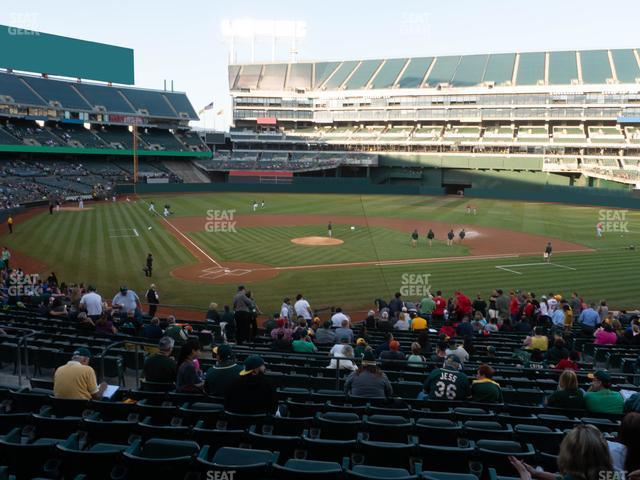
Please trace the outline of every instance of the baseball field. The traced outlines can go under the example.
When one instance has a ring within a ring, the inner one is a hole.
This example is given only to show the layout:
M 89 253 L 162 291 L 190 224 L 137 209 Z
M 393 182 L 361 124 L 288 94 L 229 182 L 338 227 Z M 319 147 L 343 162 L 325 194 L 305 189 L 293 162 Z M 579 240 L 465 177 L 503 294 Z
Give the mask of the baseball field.
M 588 301 L 608 300 L 610 306 L 627 309 L 637 305 L 640 289 L 636 276 L 640 266 L 640 252 L 632 247 L 640 246 L 640 211 L 603 209 L 598 207 L 426 196 L 211 193 L 120 198 L 117 202 L 86 202 L 83 211 L 71 205 L 51 215 L 44 209 L 17 217 L 13 234 L 3 233 L 2 242 L 13 251 L 13 265 L 47 276 L 53 270 L 61 281 L 93 283 L 107 299 L 124 283 L 142 295 L 151 282 L 156 283 L 162 303 L 206 308 L 209 302 L 229 303 L 238 284 L 247 285 L 264 314 L 277 311 L 283 297 L 303 293 L 314 307 L 340 306 L 352 312 L 369 309 L 377 297 L 388 299 L 398 290 L 413 300 L 428 290 L 441 290 L 448 295 L 458 288 L 470 295 L 488 295 L 493 288 L 529 290 L 540 294 L 577 291 Z M 152 279 L 146 278 L 143 269 L 148 252 L 154 256 Z M 550 241 L 554 250 L 549 263 L 543 261 L 543 250 Z M 456 235 L 452 246 L 447 246 L 446 235 L 452 229 Z M 411 245 L 411 231 L 418 229 L 418 246 Z M 436 237 L 429 247 L 426 233 L 431 228 Z M 166 203 L 173 212 L 166 218 L 161 214 Z M 332 239 L 328 235 L 328 223 L 332 223 Z M 149 211 L 150 202 L 154 202 L 156 213 Z M 464 228 L 466 235 L 462 241 L 458 233 Z M 600 225 L 602 236 L 597 236 L 596 225 Z

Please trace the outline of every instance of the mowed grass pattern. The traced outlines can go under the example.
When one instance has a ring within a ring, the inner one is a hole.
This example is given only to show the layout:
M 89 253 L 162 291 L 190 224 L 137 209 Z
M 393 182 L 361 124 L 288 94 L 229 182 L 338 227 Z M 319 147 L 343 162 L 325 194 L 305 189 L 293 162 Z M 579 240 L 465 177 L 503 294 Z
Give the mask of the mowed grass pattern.
M 333 237 L 344 241 L 342 245 L 322 246 L 313 246 L 294 244 L 290 239 L 313 236 L 326 236 L 324 226 L 315 225 L 296 227 L 273 227 L 239 228 L 237 232 L 225 233 L 198 232 L 189 235 L 195 242 L 209 252 L 215 252 L 215 259 L 262 263 L 274 266 L 303 265 L 321 265 L 342 263 L 419 258 L 432 258 L 450 256 L 462 256 L 468 254 L 468 248 L 456 244 L 448 248 L 444 242 L 436 241 L 430 249 L 423 236 L 418 247 L 411 247 L 409 233 L 401 232 L 392 229 L 375 227 L 357 227 L 352 231 L 349 225 L 333 225 Z
M 598 249 L 596 253 L 560 254 L 554 256 L 554 262 L 577 269 L 571 270 L 546 265 L 516 268 L 522 275 L 500 270 L 494 266 L 541 262 L 541 256 L 503 260 L 478 260 L 394 266 L 372 266 L 280 272 L 273 280 L 248 284 L 264 313 L 278 311 L 283 296 L 304 292 L 314 306 L 340 305 L 350 309 L 366 309 L 378 297 L 388 298 L 403 287 L 403 274 L 429 274 L 431 289 L 442 289 L 447 295 L 459 288 L 470 294 L 487 294 L 495 287 L 533 290 L 540 294 L 552 291 L 568 295 L 575 289 L 588 300 L 607 299 L 613 307 L 636 308 L 640 299 L 640 289 L 635 278 L 640 264 L 640 252 L 626 249 L 630 244 L 640 245 L 639 211 L 626 211 L 629 233 L 605 233 L 604 238 L 595 238 L 595 228 L 603 209 L 580 206 L 467 199 L 452 197 L 256 194 L 204 194 L 147 197 L 158 205 L 170 203 L 177 216 L 206 216 L 208 209 L 236 210 L 236 214 L 249 214 L 251 200 L 265 200 L 266 208 L 254 214 L 320 214 L 382 216 L 415 219 L 422 236 L 432 219 L 453 224 L 475 224 L 534 233 L 575 242 Z M 161 219 L 150 214 L 144 201 L 88 204 L 92 209 L 82 212 L 43 213 L 26 220 L 17 219 L 15 234 L 3 236 L 3 244 L 46 262 L 63 281 L 94 283 L 106 298 L 111 298 L 120 284 L 126 284 L 142 295 L 150 282 L 142 272 L 146 255 L 150 251 L 155 257 L 153 282 L 157 284 L 163 303 L 206 307 L 211 300 L 223 305 L 230 303 L 236 284 L 213 285 L 177 280 L 168 273 L 178 266 L 197 261 L 161 224 Z M 246 261 L 278 265 L 323 264 L 346 258 L 334 247 L 304 247 L 292 245 L 288 240 L 294 236 L 325 235 L 322 225 L 280 228 L 276 226 L 247 229 L 234 236 L 215 238 L 204 232 L 189 232 L 190 238 L 217 259 L 242 258 Z M 412 250 L 407 234 L 383 228 L 358 228 L 348 240 L 349 255 L 359 259 L 402 258 L 406 255 L 424 256 L 425 245 Z M 478 208 L 478 216 L 467 215 L 464 208 L 469 201 Z M 455 247 L 446 251 L 457 256 L 463 253 Z M 446 246 L 434 247 L 431 256 Z

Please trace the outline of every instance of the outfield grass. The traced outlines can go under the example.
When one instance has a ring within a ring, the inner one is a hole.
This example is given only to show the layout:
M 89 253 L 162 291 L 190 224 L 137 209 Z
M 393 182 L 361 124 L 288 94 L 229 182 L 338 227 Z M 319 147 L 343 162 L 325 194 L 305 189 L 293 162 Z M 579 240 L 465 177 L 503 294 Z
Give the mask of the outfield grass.
M 176 216 L 206 216 L 208 209 L 235 209 L 237 214 L 249 214 L 251 200 L 265 200 L 266 208 L 254 215 L 275 214 L 307 215 L 314 214 L 354 215 L 414 219 L 422 225 L 422 235 L 430 219 L 457 224 L 488 226 L 538 234 L 582 244 L 598 250 L 594 253 L 557 254 L 553 261 L 568 268 L 534 265 L 514 268 L 522 274 L 496 269 L 496 265 L 540 263 L 540 256 L 497 260 L 476 260 L 408 265 L 367 266 L 338 269 L 290 270 L 280 272 L 275 279 L 249 284 L 263 312 L 277 311 L 283 296 L 303 292 L 314 306 L 341 305 L 350 309 L 368 307 L 377 296 L 387 298 L 403 286 L 403 274 L 428 274 L 432 289 L 441 289 L 448 294 L 459 287 L 470 294 L 487 294 L 495 287 L 533 290 L 539 293 L 560 292 L 567 295 L 574 289 L 590 300 L 605 298 L 616 308 L 632 308 L 640 304 L 640 292 L 635 276 L 640 266 L 640 252 L 624 249 L 630 244 L 640 245 L 640 211 L 627 212 L 629 233 L 606 233 L 603 238 L 596 238 L 595 231 L 601 208 L 488 200 L 471 200 L 478 207 L 478 216 L 466 215 L 465 209 L 468 199 L 446 197 L 268 194 L 233 194 L 173 195 L 146 198 L 157 205 L 170 204 Z M 52 215 L 44 213 L 16 223 L 16 234 L 3 236 L 4 244 L 45 262 L 55 270 L 59 279 L 96 284 L 103 295 L 109 298 L 123 282 L 142 294 L 149 283 L 142 271 L 146 254 L 151 251 L 155 257 L 153 282 L 157 284 L 163 303 L 205 306 L 212 300 L 224 305 L 231 300 L 236 285 L 214 285 L 178 280 L 168 274 L 173 268 L 197 261 L 161 224 L 161 219 L 150 215 L 144 202 L 88 204 L 92 209 L 82 212 L 65 211 Z M 261 227 L 241 229 L 234 235 L 213 235 L 202 232 L 185 232 L 195 243 L 221 261 L 229 259 L 276 265 L 299 265 L 372 260 L 467 255 L 466 247 L 447 247 L 438 242 L 432 249 L 410 247 L 407 234 L 383 227 L 359 228 L 352 232 L 344 225 L 336 225 L 334 232 L 346 240 L 340 247 L 310 247 L 293 245 L 289 241 L 292 237 L 323 234 L 315 225 L 294 227 Z

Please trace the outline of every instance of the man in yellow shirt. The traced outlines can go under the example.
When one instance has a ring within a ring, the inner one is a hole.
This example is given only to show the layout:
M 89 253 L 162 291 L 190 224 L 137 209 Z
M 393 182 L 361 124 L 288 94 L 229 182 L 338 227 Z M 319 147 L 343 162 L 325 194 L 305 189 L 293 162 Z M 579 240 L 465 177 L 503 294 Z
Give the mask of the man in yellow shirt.
M 534 335 L 526 337 L 523 342 L 525 349 L 529 351 L 538 350 L 545 353 L 548 349 L 549 338 L 546 336 L 542 327 L 536 327 L 534 330 Z
M 88 400 L 92 399 L 100 399 L 108 385 L 104 381 L 98 386 L 94 369 L 89 364 L 91 354 L 89 350 L 85 348 L 78 348 L 73 354 L 72 359 L 66 364 L 56 369 L 54 376 L 54 394 L 55 398 Z
M 414 313 L 411 313 L 411 330 L 415 331 L 427 329 L 427 321 L 423 318 Z

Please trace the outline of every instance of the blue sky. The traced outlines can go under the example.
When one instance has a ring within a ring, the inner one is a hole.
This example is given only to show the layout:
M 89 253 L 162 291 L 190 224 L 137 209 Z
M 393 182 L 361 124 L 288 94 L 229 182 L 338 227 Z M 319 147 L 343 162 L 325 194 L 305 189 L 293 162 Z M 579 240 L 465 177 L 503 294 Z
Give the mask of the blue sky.
M 296 0 L 257 1 L 185 0 L 181 2 L 161 0 L 110 0 L 105 2 L 70 0 L 2 0 L 0 23 L 78 38 L 130 47 L 135 50 L 136 86 L 162 89 L 164 79 L 173 80 L 176 90 L 186 91 L 197 111 L 212 100 L 217 106 L 207 114 L 206 125 L 213 128 L 215 111 L 223 108 L 226 113 L 217 119 L 216 128 L 226 127 L 231 119 L 227 80 L 228 49 L 221 34 L 220 24 L 223 19 L 246 18 L 307 21 L 307 38 L 298 45 L 299 60 L 378 58 L 382 57 L 602 48 L 640 47 L 637 23 L 640 16 L 640 0 L 622 0 L 612 3 L 593 0 L 480 1 L 452 0 L 445 2 L 410 0 L 385 1 L 375 0 Z M 270 60 L 270 43 L 264 42 L 257 47 L 258 60 Z M 238 50 L 238 61 L 249 61 L 249 47 Z M 279 59 L 287 59 L 287 49 L 283 43 L 279 49 Z

